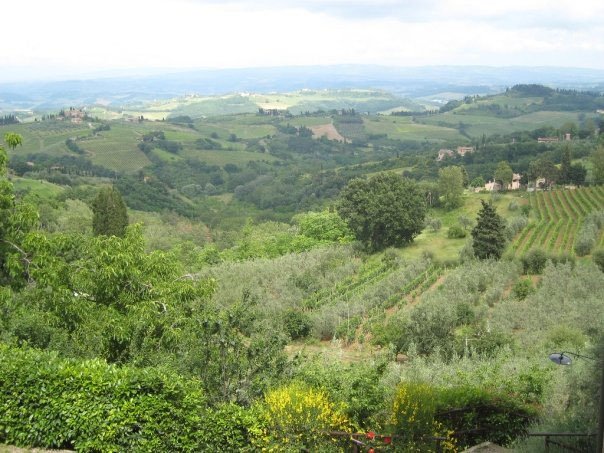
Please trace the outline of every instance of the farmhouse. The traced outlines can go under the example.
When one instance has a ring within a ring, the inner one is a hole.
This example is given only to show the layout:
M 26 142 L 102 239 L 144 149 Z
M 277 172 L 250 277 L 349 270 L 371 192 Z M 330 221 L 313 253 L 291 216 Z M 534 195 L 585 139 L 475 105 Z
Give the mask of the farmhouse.
M 507 190 L 516 190 L 520 189 L 520 185 L 521 175 L 514 172 L 512 180 L 512 183 L 507 185 Z M 484 189 L 479 189 L 477 190 L 497 191 L 502 190 L 502 185 L 495 181 L 490 181 L 485 184 Z
M 559 141 L 558 137 L 540 137 L 537 139 L 538 143 L 548 144 L 553 143 L 555 143 Z
M 473 153 L 475 150 L 475 148 L 471 146 L 460 146 L 458 147 L 457 147 L 456 151 L 458 155 L 463 157 L 465 154 L 469 153 Z
M 451 157 L 455 154 L 454 153 L 452 150 L 448 149 L 440 149 L 438 153 L 437 161 L 441 161 L 447 157 Z

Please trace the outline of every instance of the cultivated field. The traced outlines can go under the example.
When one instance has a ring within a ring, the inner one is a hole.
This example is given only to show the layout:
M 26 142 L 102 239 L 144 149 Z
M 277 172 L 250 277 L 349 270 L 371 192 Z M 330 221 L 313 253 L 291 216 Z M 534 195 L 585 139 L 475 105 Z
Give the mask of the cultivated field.
M 518 234 L 511 246 L 515 256 L 522 255 L 532 248 L 539 248 L 552 253 L 559 253 L 563 252 L 574 253 L 574 245 L 576 236 L 584 219 L 590 212 L 604 210 L 604 187 L 599 186 L 570 190 L 558 190 L 538 192 L 530 196 L 529 200 L 534 216 L 534 221 L 530 222 L 527 227 Z M 600 233 L 598 241 L 599 245 L 604 245 L 604 236 Z
M 432 124 L 425 124 L 414 122 L 411 117 L 389 116 L 387 117 L 364 117 L 364 126 L 367 133 L 372 134 L 385 134 L 394 139 L 407 140 L 433 140 L 437 141 L 452 140 L 463 140 L 464 138 L 454 127 L 444 127 Z

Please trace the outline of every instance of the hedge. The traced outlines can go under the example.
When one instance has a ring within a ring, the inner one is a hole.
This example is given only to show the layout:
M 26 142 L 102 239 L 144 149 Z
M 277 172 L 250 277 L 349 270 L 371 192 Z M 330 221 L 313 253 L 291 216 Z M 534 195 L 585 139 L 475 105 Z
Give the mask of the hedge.
M 242 451 L 249 443 L 247 436 L 251 419 L 244 409 L 230 405 L 212 409 L 207 407 L 200 382 L 194 379 L 186 379 L 166 371 L 113 366 L 99 360 L 80 361 L 63 359 L 52 353 L 0 344 L 0 442 L 19 446 L 74 449 L 80 451 Z

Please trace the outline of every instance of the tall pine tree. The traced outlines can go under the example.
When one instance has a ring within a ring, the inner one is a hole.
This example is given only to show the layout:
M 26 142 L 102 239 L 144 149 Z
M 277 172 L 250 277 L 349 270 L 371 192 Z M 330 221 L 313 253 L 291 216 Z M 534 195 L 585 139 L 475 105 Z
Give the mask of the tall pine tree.
M 499 259 L 502 255 L 505 248 L 505 237 L 504 233 L 505 227 L 505 223 L 501 216 L 498 215 L 493 205 L 482 200 L 482 207 L 478 214 L 476 227 L 472 230 L 473 244 L 473 248 L 475 256 L 481 259 Z
M 123 237 L 128 223 L 128 216 L 126 206 L 120 194 L 114 187 L 101 189 L 92 205 L 93 215 L 93 231 L 95 235 L 102 235 Z

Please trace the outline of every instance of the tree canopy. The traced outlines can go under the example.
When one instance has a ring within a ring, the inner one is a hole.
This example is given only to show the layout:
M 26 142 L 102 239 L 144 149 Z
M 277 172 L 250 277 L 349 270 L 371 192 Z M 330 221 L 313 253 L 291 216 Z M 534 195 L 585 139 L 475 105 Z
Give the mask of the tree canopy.
M 497 166 L 494 176 L 494 180 L 501 185 L 503 190 L 505 191 L 512 182 L 513 178 L 513 171 L 509 164 L 505 161 L 500 161 Z
M 441 169 L 439 172 L 439 191 L 443 194 L 444 202 L 444 206 L 448 209 L 452 209 L 461 206 L 464 187 L 464 181 L 463 172 L 461 168 L 457 166 L 452 166 Z
M 363 179 L 354 179 L 342 190 L 337 208 L 340 215 L 346 222 L 357 238 L 372 249 L 377 250 L 390 246 L 400 246 L 412 241 L 414 237 L 423 230 L 426 211 L 426 205 L 423 193 L 415 182 L 392 173 L 381 173 L 367 180 Z

